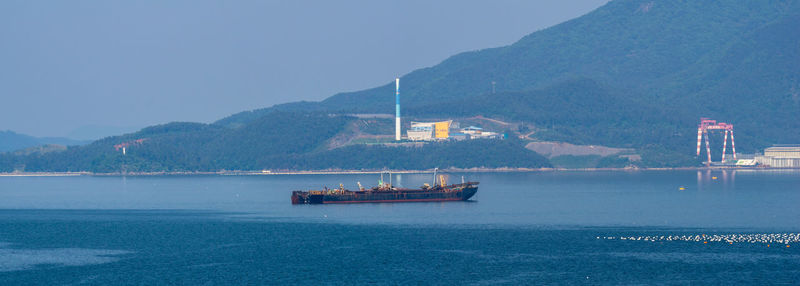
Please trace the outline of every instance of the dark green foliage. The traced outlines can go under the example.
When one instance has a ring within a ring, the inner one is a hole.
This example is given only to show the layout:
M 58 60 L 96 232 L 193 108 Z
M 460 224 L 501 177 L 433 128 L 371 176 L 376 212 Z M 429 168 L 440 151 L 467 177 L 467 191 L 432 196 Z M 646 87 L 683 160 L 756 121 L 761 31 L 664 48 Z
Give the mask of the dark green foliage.
M 278 110 L 286 112 L 294 112 L 298 113 L 307 112 L 322 112 L 326 110 L 318 102 L 298 101 L 300 102 L 295 102 L 276 105 L 270 108 L 265 108 L 249 111 L 245 111 L 237 113 L 219 120 L 213 123 L 215 125 L 234 128 L 243 126 L 250 122 L 260 118 L 274 111 Z
M 707 116 L 734 124 L 737 146 L 737 150 L 750 153 L 773 144 L 787 142 L 795 143 L 800 141 L 800 95 L 800 22 L 800 12 L 796 11 L 797 14 L 775 19 L 768 24 L 747 33 L 713 56 L 703 60 L 697 69 L 688 70 L 666 80 L 676 85 L 668 96 L 678 102 L 673 105 L 678 105 L 699 115 Z M 680 90 L 691 90 L 690 94 L 680 94 Z M 721 143 L 722 136 L 717 139 Z
M 326 114 L 306 114 L 275 112 L 238 128 L 233 129 L 198 123 L 172 123 L 145 128 L 135 133 L 106 138 L 85 146 L 72 146 L 62 152 L 21 156 L 12 156 L 8 155 L 0 157 L 3 170 L 13 170 L 15 166 L 24 166 L 24 171 L 90 171 L 94 172 L 183 171 L 249 170 L 260 169 L 265 158 L 281 156 L 285 159 L 295 154 L 304 154 L 320 145 L 342 129 L 351 118 L 343 116 L 330 116 Z M 127 148 L 127 156 L 113 146 L 125 142 L 133 142 L 138 139 L 145 139 L 141 144 L 133 144 Z
M 360 121 L 358 126 L 360 131 L 366 134 L 379 135 L 393 134 L 395 128 L 393 119 L 387 119 L 379 118 L 377 119 L 364 119 Z
M 17 156 L 7 153 L 0 153 L 0 172 L 11 172 L 15 170 L 15 164 L 16 166 L 20 158 L 21 157 Z
M 592 168 L 624 168 L 632 165 L 637 167 L 637 165 L 630 162 L 628 158 L 617 156 L 619 155 L 614 155 L 602 157 L 599 155 L 581 155 L 577 156 L 573 155 L 560 155 L 550 159 L 551 163 L 557 168 L 577 169 Z
M 690 166 L 699 166 L 701 163 L 701 159 L 695 157 L 693 152 L 683 152 L 681 153 L 672 151 L 660 146 L 648 146 L 641 149 L 642 161 L 635 164 L 638 166 L 643 166 L 656 168 L 661 167 Z
M 343 130 L 347 124 L 358 119 L 352 117 L 310 113 L 273 112 L 238 128 L 232 128 L 196 123 L 172 123 L 145 128 L 138 132 L 121 136 L 105 138 L 86 146 L 69 147 L 66 151 L 16 156 L 9 154 L 0 154 L 0 171 L 89 171 L 102 173 L 129 172 L 251 170 L 271 169 L 294 170 L 350 169 L 420 169 L 456 167 L 461 168 L 484 167 L 549 167 L 547 159 L 522 147 L 522 143 L 512 140 L 480 140 L 430 144 L 423 147 L 393 147 L 360 145 L 331 150 L 324 148 L 328 140 Z M 125 142 L 130 143 L 125 156 L 113 146 Z M 142 143 L 131 143 L 138 139 L 143 139 Z
M 615 155 L 607 156 L 602 158 L 597 162 L 596 167 L 599 168 L 624 168 L 633 165 L 628 158 L 622 157 Z
M 221 147 L 222 152 L 218 157 L 230 163 L 220 165 L 221 169 L 242 169 L 246 170 L 261 169 L 266 159 L 276 155 L 281 156 L 307 153 L 315 149 L 344 128 L 345 124 L 354 118 L 339 116 L 334 116 L 311 114 L 290 113 L 291 116 L 269 116 L 263 117 L 249 124 L 227 136 L 225 141 L 230 144 L 230 148 Z
M 551 163 L 557 168 L 577 169 L 590 168 L 596 168 L 602 156 L 596 155 L 560 155 L 562 156 L 557 156 L 550 159 Z
M 509 167 L 513 168 L 520 167 L 535 168 L 550 167 L 548 160 L 542 156 L 528 150 L 513 142 L 502 140 L 470 140 L 454 142 L 434 143 L 419 147 L 391 147 L 380 145 L 356 145 L 320 153 L 297 157 L 287 161 L 264 162 L 271 168 L 284 169 L 307 169 L 311 170 L 326 169 L 391 169 L 395 170 L 410 169 L 431 169 L 436 167 L 443 168 L 453 167 L 458 168 L 468 168 L 479 167 L 494 168 Z
M 459 116 L 481 115 L 531 123 L 543 129 L 536 134 L 540 139 L 571 142 L 578 144 L 598 144 L 617 147 L 634 147 L 658 140 L 674 132 L 681 122 L 692 127 L 693 121 L 677 122 L 663 119 L 672 117 L 680 112 L 643 106 L 619 93 L 610 91 L 605 87 L 589 79 L 575 79 L 541 90 L 525 92 L 508 92 L 477 96 L 457 101 L 444 111 L 438 111 L 432 106 L 409 111 L 410 114 L 425 114 L 420 110 L 430 110 L 436 113 L 446 113 Z

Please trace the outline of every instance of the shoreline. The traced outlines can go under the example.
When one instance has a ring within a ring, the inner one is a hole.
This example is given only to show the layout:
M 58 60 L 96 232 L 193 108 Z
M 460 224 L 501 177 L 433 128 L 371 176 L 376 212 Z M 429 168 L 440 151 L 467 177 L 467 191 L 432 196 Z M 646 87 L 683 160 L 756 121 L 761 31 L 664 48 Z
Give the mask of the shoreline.
M 280 175 L 334 175 L 391 173 L 396 174 L 422 174 L 433 173 L 433 170 L 282 170 L 280 171 L 228 171 L 206 172 L 138 172 L 118 173 L 68 172 L 22 172 L 0 173 L 0 177 L 51 177 L 106 176 L 257 176 Z M 608 171 L 628 172 L 649 171 L 692 170 L 702 171 L 723 170 L 742 170 L 787 171 L 800 171 L 800 168 L 781 168 L 717 166 L 713 167 L 686 167 L 664 168 L 581 168 L 577 169 L 555 168 L 456 168 L 440 169 L 439 172 L 478 173 L 513 173 L 536 172 L 585 172 Z

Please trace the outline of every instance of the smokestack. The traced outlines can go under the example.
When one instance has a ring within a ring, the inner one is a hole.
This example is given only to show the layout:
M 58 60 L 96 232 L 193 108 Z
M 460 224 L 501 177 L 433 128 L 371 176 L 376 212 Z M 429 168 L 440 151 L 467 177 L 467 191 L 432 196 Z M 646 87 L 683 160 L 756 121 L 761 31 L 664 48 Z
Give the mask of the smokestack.
M 396 125 L 396 134 L 395 132 L 396 137 L 396 141 L 400 141 L 401 139 L 401 127 L 400 110 L 399 89 L 399 78 L 396 78 Z

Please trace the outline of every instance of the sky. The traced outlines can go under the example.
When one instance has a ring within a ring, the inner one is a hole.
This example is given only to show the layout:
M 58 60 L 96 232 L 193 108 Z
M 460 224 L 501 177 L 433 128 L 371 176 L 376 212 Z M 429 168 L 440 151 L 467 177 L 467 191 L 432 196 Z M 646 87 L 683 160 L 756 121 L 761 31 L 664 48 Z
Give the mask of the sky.
M 37 136 L 67 136 L 75 138 L 119 134 L 147 126 L 175 121 L 211 122 L 235 113 L 298 100 L 318 101 L 340 92 L 361 90 L 381 85 L 416 69 L 432 66 L 457 53 L 512 44 L 523 36 L 587 13 L 605 4 L 607 0 L 518 0 L 480 1 L 453 0 L 321 1 L 217 1 L 197 0 L 175 1 L 50 1 L 0 0 L 0 129 Z

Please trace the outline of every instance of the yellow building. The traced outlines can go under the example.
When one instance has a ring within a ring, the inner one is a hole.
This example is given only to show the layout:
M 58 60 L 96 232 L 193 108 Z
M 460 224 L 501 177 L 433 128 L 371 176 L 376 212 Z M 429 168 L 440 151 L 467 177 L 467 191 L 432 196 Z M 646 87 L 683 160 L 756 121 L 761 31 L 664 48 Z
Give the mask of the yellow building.
M 452 119 L 448 121 L 434 122 L 411 122 L 411 129 L 407 131 L 408 137 L 410 140 L 417 141 L 421 140 L 448 139 L 449 137 L 449 130 L 452 123 Z
M 452 122 L 452 120 L 449 121 L 435 122 L 435 138 L 438 138 L 445 139 L 449 138 L 449 129 Z

